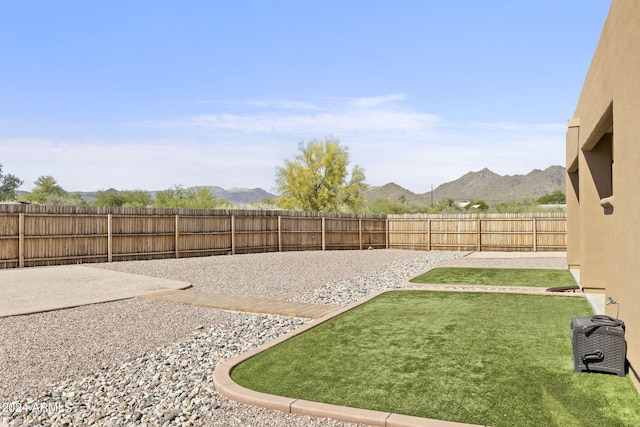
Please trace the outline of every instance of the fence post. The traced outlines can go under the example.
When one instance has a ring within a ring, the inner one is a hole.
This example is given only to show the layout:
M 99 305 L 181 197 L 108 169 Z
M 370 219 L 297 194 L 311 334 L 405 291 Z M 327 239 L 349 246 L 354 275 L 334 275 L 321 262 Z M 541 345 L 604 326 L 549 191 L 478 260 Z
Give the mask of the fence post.
M 108 262 L 112 262 L 113 260 L 113 237 L 112 218 L 112 214 L 108 214 L 107 217 L 107 226 L 108 240 L 107 242 Z
M 537 222 L 535 217 L 532 218 L 533 238 L 533 251 L 536 252 L 537 252 Z
M 432 222 L 431 218 L 428 218 L 427 221 L 427 245 L 428 251 L 431 251 L 432 249 L 431 236 L 431 222 Z
M 385 245 L 386 249 L 389 249 L 389 243 L 390 235 L 389 226 L 390 222 L 389 218 L 385 218 L 385 229 L 386 227 L 385 234 Z
M 178 213 L 175 217 L 175 257 L 179 259 L 179 216 Z
M 235 256 L 235 215 L 231 215 L 231 254 Z
M 278 251 L 281 252 L 282 252 L 282 229 L 281 225 L 282 221 L 282 216 L 278 216 L 277 222 L 278 234 Z
M 359 249 L 362 250 L 363 248 L 363 236 L 362 223 L 362 219 L 360 218 L 358 219 L 359 225 Z
M 321 235 L 322 247 L 322 251 L 324 251 L 326 250 L 325 225 L 325 218 L 324 215 L 321 219 Z
M 24 268 L 24 255 L 25 249 L 24 240 L 25 218 L 25 214 L 20 212 L 19 217 L 19 246 L 18 250 L 19 252 L 18 256 L 19 260 L 19 268 Z
M 477 218 L 477 249 L 476 249 L 479 253 L 482 249 L 481 242 L 481 234 L 482 236 L 481 229 L 481 219 L 479 218 Z

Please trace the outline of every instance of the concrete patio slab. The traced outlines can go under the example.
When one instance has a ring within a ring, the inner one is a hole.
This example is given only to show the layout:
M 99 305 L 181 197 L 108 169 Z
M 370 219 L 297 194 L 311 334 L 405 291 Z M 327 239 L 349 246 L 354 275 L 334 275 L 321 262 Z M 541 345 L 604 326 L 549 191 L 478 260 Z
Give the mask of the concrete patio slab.
M 29 314 L 104 302 L 120 300 L 172 289 L 186 289 L 192 285 L 188 282 L 158 278 L 128 273 L 117 272 L 83 265 L 66 265 L 64 266 L 38 267 L 23 269 L 12 269 L 0 270 L 0 317 Z

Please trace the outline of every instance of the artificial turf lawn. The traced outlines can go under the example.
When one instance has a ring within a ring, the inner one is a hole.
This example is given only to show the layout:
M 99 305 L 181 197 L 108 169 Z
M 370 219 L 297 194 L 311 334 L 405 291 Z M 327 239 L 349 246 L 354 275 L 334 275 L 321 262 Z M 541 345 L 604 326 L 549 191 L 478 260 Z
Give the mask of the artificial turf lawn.
M 574 373 L 570 332 L 571 317 L 590 315 L 592 311 L 585 299 L 568 297 L 481 293 L 458 293 L 435 291 L 397 291 L 384 294 L 258 355 L 239 365 L 232 372 L 232 377 L 238 384 L 254 390 L 288 397 L 437 419 L 492 426 L 554 426 L 569 427 L 640 426 L 640 398 L 629 378 L 603 374 Z
M 412 283 L 423 284 L 442 284 L 475 285 L 507 286 L 516 287 L 552 287 L 575 286 L 576 283 L 569 270 L 553 269 L 487 268 L 442 267 L 433 269 L 411 280 Z

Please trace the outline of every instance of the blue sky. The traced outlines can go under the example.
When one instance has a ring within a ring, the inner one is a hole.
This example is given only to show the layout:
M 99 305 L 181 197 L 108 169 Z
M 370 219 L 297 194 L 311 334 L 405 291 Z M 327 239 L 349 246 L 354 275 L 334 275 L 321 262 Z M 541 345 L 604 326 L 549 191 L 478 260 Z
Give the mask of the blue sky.
M 611 3 L 603 0 L 441 1 L 422 0 L 224 1 L 29 1 L 7 0 L 0 2 L 0 157 L 4 171 L 25 180 L 22 190 L 30 190 L 38 176 L 51 175 L 68 191 L 87 191 L 111 188 L 161 190 L 175 185 L 261 188 L 275 192 L 275 168 L 296 155 L 299 142 L 333 136 L 348 148 L 352 165 L 363 166 L 370 186 L 394 182 L 419 194 L 485 166 L 502 175 L 515 175 L 564 163 L 564 137 Z

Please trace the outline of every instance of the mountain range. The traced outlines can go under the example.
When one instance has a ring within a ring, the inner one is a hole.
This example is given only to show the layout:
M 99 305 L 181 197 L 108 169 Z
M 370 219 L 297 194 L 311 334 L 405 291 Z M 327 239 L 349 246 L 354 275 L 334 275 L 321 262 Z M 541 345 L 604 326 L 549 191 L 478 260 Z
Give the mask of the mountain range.
M 565 168 L 561 166 L 551 166 L 544 170 L 536 169 L 525 175 L 499 175 L 486 168 L 476 172 L 469 172 L 456 180 L 442 184 L 431 192 L 416 194 L 394 183 L 390 183 L 379 187 L 369 187 L 364 194 L 368 199 L 383 198 L 393 200 L 402 200 L 419 204 L 428 204 L 449 198 L 458 201 L 475 201 L 482 200 L 490 204 L 523 199 L 527 197 L 537 198 L 557 190 L 565 192 L 566 182 Z
M 407 202 L 427 205 L 446 198 L 450 198 L 459 201 L 473 201 L 482 200 L 490 204 L 521 199 L 528 196 L 537 198 L 557 190 L 565 191 L 565 168 L 561 166 L 551 166 L 544 170 L 536 169 L 525 175 L 501 176 L 486 168 L 476 172 L 469 172 L 456 180 L 442 184 L 431 192 L 417 194 L 394 183 L 389 183 L 382 186 L 371 186 L 363 193 L 368 200 L 383 198 L 396 201 L 402 199 Z M 216 197 L 227 200 L 236 206 L 258 202 L 268 199 L 278 197 L 260 188 L 249 189 L 241 188 L 234 188 L 226 190 L 218 186 L 203 186 L 212 192 Z M 90 202 L 95 200 L 97 192 L 79 192 L 85 201 Z M 153 195 L 158 191 L 149 191 Z
M 207 188 L 216 197 L 220 199 L 224 199 L 235 205 L 240 205 L 257 202 L 276 197 L 276 195 L 269 193 L 261 188 L 248 189 L 242 188 L 233 188 L 226 190 L 218 186 L 198 186 L 192 188 Z M 98 192 L 97 190 L 92 192 L 69 192 L 75 194 L 79 194 L 85 202 L 90 203 L 95 202 Z M 160 191 L 149 191 L 153 198 Z

